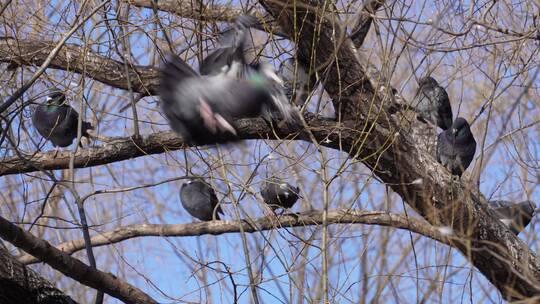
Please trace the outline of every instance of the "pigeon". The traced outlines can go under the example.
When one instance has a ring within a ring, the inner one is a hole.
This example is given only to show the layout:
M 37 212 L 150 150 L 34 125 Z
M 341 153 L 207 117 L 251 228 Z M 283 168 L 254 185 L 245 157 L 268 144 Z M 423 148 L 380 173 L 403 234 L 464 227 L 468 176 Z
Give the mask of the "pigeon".
M 288 183 L 278 179 L 272 178 L 266 182 L 264 186 L 261 190 L 261 194 L 265 203 L 269 205 L 273 210 L 280 208 L 286 209 L 291 207 L 295 204 L 299 197 L 299 187 L 294 187 Z
M 215 212 L 215 219 L 220 220 L 219 214 L 223 214 L 222 208 L 218 204 L 218 200 L 214 190 L 205 182 L 201 180 L 192 180 L 182 185 L 180 192 L 180 197 L 182 205 L 187 212 L 192 216 L 202 221 L 209 221 L 213 220 L 214 210 Z
M 476 142 L 470 130 L 470 127 L 468 123 L 464 118 L 458 117 L 454 122 L 450 128 L 442 132 L 438 135 L 436 155 L 438 161 L 454 175 L 461 177 L 462 173 L 467 169 L 474 157 L 476 149 Z
M 531 201 L 524 201 L 519 203 L 515 203 L 507 201 L 501 200 L 495 200 L 493 201 L 489 201 L 490 206 L 495 210 L 495 213 L 498 219 L 504 223 L 515 235 L 518 235 L 530 222 L 535 212 L 535 204 Z
M 287 123 L 298 124 L 298 114 L 295 108 L 288 104 L 285 96 L 280 89 L 281 81 L 269 64 L 261 63 L 251 64 L 245 79 L 230 77 L 223 73 L 213 75 L 201 76 L 175 54 L 165 64 L 161 71 L 159 92 L 162 110 L 167 118 L 172 129 L 181 135 L 188 144 L 209 145 L 228 142 L 237 140 L 237 132 L 232 123 L 234 119 L 259 117 L 261 114 L 267 121 L 275 119 L 273 113 L 277 111 Z M 232 73 L 241 68 L 241 63 L 236 62 L 231 65 Z
M 77 137 L 78 120 L 79 116 L 75 109 L 65 103 L 66 96 L 63 92 L 56 88 L 52 88 L 45 102 L 36 107 L 32 117 L 32 121 L 39 134 L 45 138 L 51 141 L 58 151 L 58 147 L 66 147 L 72 144 L 73 140 Z M 93 128 L 89 122 L 82 121 L 82 136 L 89 138 L 88 130 Z
M 221 34 L 218 42 L 219 47 L 214 50 L 206 57 L 202 61 L 199 68 L 201 75 L 213 75 L 223 73 L 228 73 L 234 61 L 240 63 L 244 66 L 247 65 L 245 54 L 245 52 L 249 46 L 249 29 L 259 23 L 256 17 L 246 15 L 242 15 L 235 19 L 235 22 L 233 26 L 227 29 Z M 236 71 L 237 75 L 227 74 L 230 76 L 237 77 L 241 77 L 242 70 Z
M 450 128 L 452 124 L 452 118 L 453 116 L 451 106 L 448 95 L 444 88 L 443 89 L 433 77 L 424 77 L 419 82 L 419 87 L 413 102 L 418 113 L 417 117 L 419 120 L 429 124 L 434 124 L 438 126 L 443 130 L 446 130 Z
M 304 67 L 301 63 L 296 64 L 294 58 L 290 57 L 281 63 L 278 72 L 284 83 L 284 88 L 286 96 L 290 100 L 295 104 L 300 106 L 304 104 L 307 99 L 309 94 L 307 87 L 309 83 L 309 77 Z

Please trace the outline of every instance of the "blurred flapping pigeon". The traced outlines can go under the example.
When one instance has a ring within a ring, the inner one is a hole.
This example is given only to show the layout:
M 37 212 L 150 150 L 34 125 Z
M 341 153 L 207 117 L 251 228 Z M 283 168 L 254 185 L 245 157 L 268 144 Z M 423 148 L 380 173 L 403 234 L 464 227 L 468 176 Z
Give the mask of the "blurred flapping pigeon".
M 264 186 L 261 190 L 261 194 L 266 204 L 267 204 L 274 210 L 280 208 L 287 209 L 292 207 L 296 202 L 300 196 L 298 187 L 294 187 L 288 183 L 278 179 L 272 178 L 265 182 Z
M 451 128 L 453 116 L 451 106 L 448 95 L 444 88 L 440 86 L 434 78 L 430 77 L 424 77 L 419 82 L 419 86 L 415 98 L 412 103 L 418 113 L 417 117 L 420 120 L 427 123 L 436 125 L 443 130 Z
M 233 77 L 237 77 L 241 78 L 241 74 L 244 70 L 236 70 L 235 74 L 231 74 L 230 69 L 234 61 L 240 63 L 244 66 L 248 64 L 244 52 L 249 51 L 248 47 L 253 47 L 251 42 L 249 28 L 259 23 L 256 17 L 245 15 L 241 15 L 236 19 L 234 24 L 223 32 L 222 32 L 218 41 L 218 47 L 208 54 L 201 63 L 199 68 L 201 75 L 213 75 L 223 73 Z
M 219 214 L 224 214 L 220 206 L 218 206 L 218 200 L 214 190 L 209 184 L 201 180 L 193 180 L 181 185 L 180 196 L 182 205 L 187 212 L 192 216 L 202 221 L 211 221 L 215 211 L 215 219 L 220 220 Z
M 467 121 L 463 118 L 459 117 L 454 122 L 450 128 L 440 133 L 438 137 L 436 155 L 437 153 L 437 161 L 449 170 L 453 175 L 457 175 L 461 177 L 462 173 L 466 170 L 472 161 L 476 150 L 476 142 L 470 130 L 470 127 Z
M 496 200 L 492 201 L 489 201 L 490 206 L 494 209 L 497 216 L 499 220 L 503 222 L 516 236 L 529 224 L 531 220 L 534 215 L 536 207 L 532 201 L 524 201 L 519 203 L 515 203 L 507 201 L 501 200 Z
M 263 63 L 252 65 L 245 79 L 230 77 L 223 73 L 206 76 L 201 76 L 186 63 L 177 56 L 172 56 L 162 69 L 159 92 L 162 103 L 162 109 L 170 124 L 172 129 L 181 135 L 186 142 L 200 145 L 222 143 L 236 140 L 237 132 L 232 123 L 235 119 L 256 117 L 261 115 L 266 118 L 273 119 L 272 113 L 277 110 L 284 120 L 293 124 L 298 123 L 296 110 L 288 104 L 286 98 L 279 88 L 280 80 L 271 67 Z M 241 68 L 240 63 L 233 63 L 231 70 Z
M 279 76 L 282 78 L 284 85 L 284 90 L 287 97 L 290 100 L 295 104 L 299 106 L 304 104 L 308 97 L 309 92 L 307 87 L 309 83 L 309 77 L 304 67 L 301 63 L 296 64 L 294 58 L 291 57 L 281 62 L 278 72 Z
M 39 134 L 52 142 L 55 147 L 66 147 L 72 144 L 73 139 L 77 138 L 78 121 L 79 117 L 78 113 L 72 107 L 65 103 L 66 95 L 57 88 L 53 88 L 47 98 L 45 102 L 36 107 L 32 117 L 32 121 Z M 93 128 L 89 122 L 82 121 L 82 136 L 89 137 L 88 130 Z

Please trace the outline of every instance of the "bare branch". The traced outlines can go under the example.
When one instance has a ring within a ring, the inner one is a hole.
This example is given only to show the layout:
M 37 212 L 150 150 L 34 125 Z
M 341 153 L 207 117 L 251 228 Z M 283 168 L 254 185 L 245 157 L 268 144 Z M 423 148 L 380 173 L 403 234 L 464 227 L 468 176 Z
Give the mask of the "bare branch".
M 376 13 L 376 12 L 382 5 L 386 1 L 382 0 L 369 0 L 364 6 L 358 18 L 357 24 L 351 32 L 351 36 L 350 37 L 357 48 L 361 47 L 368 33 L 372 23 L 373 23 L 373 19 L 372 15 Z
M 37 257 L 42 261 L 48 264 L 55 269 L 83 284 L 104 292 L 127 303 L 157 303 L 156 301 L 137 288 L 118 279 L 110 273 L 106 273 L 93 269 L 82 262 L 55 248 L 45 241 L 32 235 L 13 224 L 5 218 L 0 217 L 0 237 L 32 255 Z
M 309 1 L 315 8 L 306 10 L 307 5 L 301 2 L 295 8 L 295 17 L 292 8 L 282 6 L 282 2 L 265 1 L 264 4 L 278 20 L 283 29 L 295 29 L 294 22 L 303 18 L 307 19 L 300 35 L 300 50 L 304 52 L 305 58 L 314 60 L 321 67 L 331 66 L 325 88 L 332 98 L 339 119 L 357 119 L 358 130 L 366 130 L 357 140 L 352 143 L 350 156 L 358 158 L 373 171 L 375 175 L 388 185 L 432 224 L 440 226 L 450 226 L 460 237 L 458 241 L 452 242 L 499 290 L 506 299 L 522 299 L 540 294 L 540 260 L 523 242 L 503 227 L 493 216 L 492 212 L 486 208 L 486 202 L 470 182 L 463 178 L 461 182 L 455 182 L 446 170 L 418 144 L 411 134 L 418 134 L 418 125 L 411 125 L 390 113 L 384 103 L 374 91 L 365 74 L 358 60 L 351 40 L 344 37 L 338 22 L 330 22 L 337 18 L 330 14 L 318 15 L 322 12 L 328 11 L 324 1 Z M 318 33 L 317 39 L 313 39 L 314 33 Z
M 203 7 L 202 12 L 199 8 L 199 4 L 195 5 L 191 1 L 179 0 L 162 0 L 158 1 L 148 0 L 122 0 L 134 6 L 153 9 L 154 7 L 159 10 L 171 13 L 181 17 L 205 21 L 230 21 L 235 19 L 238 15 L 243 14 L 241 10 L 234 9 L 228 6 L 214 5 L 208 5 Z
M 88 49 L 74 44 L 65 44 L 59 51 L 57 55 L 52 58 L 49 67 L 68 71 L 73 71 L 79 73 L 86 73 L 86 75 L 105 84 L 118 88 L 127 90 L 127 82 L 123 63 L 92 52 Z M 31 40 L 22 40 L 6 37 L 0 38 L 0 62 L 4 62 L 15 63 L 19 65 L 42 65 L 47 59 L 54 48 L 55 42 Z M 147 67 L 139 66 L 134 69 L 129 68 L 131 83 L 134 91 L 144 95 L 155 95 L 158 84 L 158 69 L 151 67 Z
M 159 132 L 137 138 L 127 137 L 113 138 L 108 142 L 97 148 L 78 149 L 74 157 L 74 168 L 83 168 L 101 165 L 148 155 L 156 154 L 178 150 L 184 147 L 184 141 L 173 132 Z M 4 159 L 0 162 L 0 176 L 12 174 L 32 172 L 43 170 L 53 170 L 69 168 L 70 156 L 70 151 L 59 152 L 55 158 L 55 151 L 29 155 L 27 159 L 22 159 L 17 156 Z M 275 138 L 275 133 L 282 138 L 295 133 L 283 125 L 281 129 L 273 130 L 261 119 L 241 119 L 234 124 L 239 132 L 239 137 L 243 139 L 256 139 Z M 308 119 L 308 124 L 313 130 L 318 138 L 322 141 L 331 134 L 337 138 L 337 131 L 341 128 L 333 121 L 321 119 Z M 337 143 L 333 142 L 325 144 L 332 147 L 337 147 Z M 349 130 L 344 132 L 353 132 Z
M 4 112 L 10 106 L 29 88 L 30 88 L 35 81 L 42 75 L 54 59 L 66 41 L 70 38 L 72 34 L 90 18 L 103 6 L 108 3 L 108 1 L 104 1 L 97 6 L 84 18 L 80 21 L 68 32 L 64 35 L 59 43 L 57 43 L 44 60 L 40 67 L 28 81 L 19 89 L 10 96 L 5 102 L 0 105 L 0 113 Z M 86 7 L 86 1 L 84 1 L 80 8 L 82 12 Z M 76 14 L 79 15 L 80 12 Z
M 259 218 L 249 222 L 244 220 L 240 221 L 218 221 L 184 224 L 171 224 L 167 225 L 153 224 L 132 225 L 119 228 L 109 232 L 102 233 L 91 238 L 92 245 L 96 247 L 117 243 L 131 238 L 152 236 L 171 237 L 197 236 L 206 234 L 213 235 L 219 235 L 227 233 L 236 233 L 240 231 L 240 224 L 245 232 L 252 233 L 262 231 L 283 228 L 322 225 L 322 211 L 312 211 L 299 214 L 287 214 L 277 217 L 272 216 Z M 377 225 L 409 230 L 446 244 L 450 244 L 448 238 L 441 234 L 439 230 L 422 220 L 385 212 L 377 211 L 336 210 L 329 211 L 327 220 L 329 224 L 360 224 Z M 84 239 L 70 241 L 59 245 L 57 249 L 70 254 L 84 249 Z M 18 259 L 23 263 L 28 264 L 40 262 L 29 254 Z

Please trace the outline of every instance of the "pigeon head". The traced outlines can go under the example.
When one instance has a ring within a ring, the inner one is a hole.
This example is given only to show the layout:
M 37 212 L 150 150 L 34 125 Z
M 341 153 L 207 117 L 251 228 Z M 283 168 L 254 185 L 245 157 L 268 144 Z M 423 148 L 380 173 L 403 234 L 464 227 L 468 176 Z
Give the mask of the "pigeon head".
M 56 88 L 54 88 L 50 90 L 50 94 L 47 96 L 46 100 L 46 104 L 49 105 L 59 106 L 63 104 L 65 101 L 66 97 L 64 93 L 58 89 Z
M 271 65 L 267 63 L 263 62 L 258 62 L 249 65 L 252 71 L 248 76 L 248 80 L 253 83 L 257 85 L 265 86 L 269 81 L 277 84 L 283 87 L 283 81 L 276 73 Z
M 423 77 L 419 82 L 419 86 L 422 87 L 433 87 L 438 86 L 438 83 L 434 78 L 430 77 Z
M 470 131 L 470 127 L 467 121 L 463 118 L 462 117 L 458 117 L 453 123 L 451 128 L 452 136 L 458 138 L 462 138 L 467 136 L 471 133 Z
M 249 15 L 239 15 L 235 20 L 235 25 L 238 27 L 252 27 L 258 25 L 259 23 L 258 19 L 256 17 Z
M 538 209 L 536 206 L 536 204 L 532 201 L 528 200 L 521 203 L 522 204 L 527 204 L 530 209 L 529 209 L 532 215 L 533 212 L 534 213 L 538 213 L 539 210 Z

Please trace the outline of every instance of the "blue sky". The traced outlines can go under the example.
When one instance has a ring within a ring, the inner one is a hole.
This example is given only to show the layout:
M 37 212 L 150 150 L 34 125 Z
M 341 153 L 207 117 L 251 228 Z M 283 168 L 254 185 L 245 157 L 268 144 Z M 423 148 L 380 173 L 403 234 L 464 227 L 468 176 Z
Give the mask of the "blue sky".
M 416 90 L 416 80 L 429 70 L 448 89 L 455 114 L 471 120 L 479 113 L 478 105 L 492 100 L 493 112 L 488 121 L 487 109 L 473 124 L 473 131 L 479 143 L 478 156 L 487 123 L 486 147 L 499 140 L 502 135 L 514 132 L 492 148 L 496 151 L 481 171 L 480 182 L 482 193 L 498 199 L 539 201 L 538 187 L 538 125 L 519 131 L 521 127 L 538 120 L 538 81 L 534 77 L 537 65 L 514 77 L 522 66 L 517 59 L 536 53 L 537 42 L 525 41 L 518 52 L 512 43 L 482 46 L 449 52 L 427 51 L 423 47 L 434 41 L 444 41 L 438 48 L 462 48 L 489 38 L 483 29 L 474 28 L 470 35 L 448 42 L 438 31 L 429 33 L 429 26 L 418 26 L 413 35 L 420 43 L 399 54 L 399 40 L 390 30 L 397 27 L 397 21 L 388 22 L 381 19 L 379 25 L 380 39 L 371 33 L 362 54 L 375 55 L 374 63 L 380 64 L 387 53 L 389 65 L 396 64 L 391 82 L 409 100 Z M 356 224 L 331 226 L 329 247 L 331 267 L 329 275 L 330 297 L 334 303 L 357 303 L 360 298 L 375 299 L 377 281 L 388 280 L 378 300 L 385 303 L 416 303 L 432 282 L 438 282 L 439 289 L 427 303 L 452 302 L 498 303 L 502 301 L 494 287 L 456 251 L 436 242 L 402 230 Z M 121 243 L 95 249 L 99 268 L 112 273 L 139 287 L 161 303 L 201 302 L 232 303 L 232 285 L 224 265 L 229 268 L 237 288 L 240 303 L 251 303 L 240 234 L 227 235 L 174 238 L 149 237 L 128 240 Z M 222 198 L 227 193 L 226 202 L 238 198 L 248 177 L 259 162 L 263 162 L 249 188 L 256 192 L 266 175 L 276 175 L 299 185 L 304 199 L 294 207 L 293 211 L 322 210 L 323 203 L 320 156 L 314 146 L 305 142 L 283 142 L 270 159 L 266 157 L 279 142 L 258 140 L 207 150 L 187 150 L 189 166 L 194 173 L 207 176 Z M 304 228 L 284 228 L 247 235 L 253 266 L 262 282 L 258 287 L 262 303 L 286 303 L 298 300 L 300 271 L 305 270 L 305 302 L 315 297 L 321 272 L 321 227 L 311 226 Z M 86 208 L 95 233 L 106 232 L 123 225 L 150 223 L 158 224 L 187 223 L 194 221 L 181 207 L 178 192 L 182 180 L 153 187 L 115 194 L 96 195 L 87 201 Z M 49 69 L 46 75 L 25 95 L 27 99 L 44 95 L 46 86 L 57 82 L 68 91 L 68 97 L 79 110 L 81 94 L 87 99 L 85 118 L 95 122 L 99 117 L 99 133 L 108 136 L 129 136 L 133 133 L 130 110 L 118 112 L 129 101 L 127 92 L 112 89 L 86 77 L 84 88 L 79 85 L 80 74 Z M 184 151 L 174 151 L 161 155 L 154 155 L 97 167 L 76 170 L 77 190 L 81 196 L 99 189 L 122 188 L 158 182 L 185 174 Z M 343 163 L 349 166 L 329 187 L 329 209 L 354 208 L 366 210 L 387 210 L 403 214 L 403 204 L 400 198 L 374 179 L 365 167 L 337 151 L 323 149 L 323 155 L 330 160 L 326 165 L 328 177 L 334 175 Z M 4 177 L 0 184 L 4 192 L 0 197 L 0 212 L 14 220 L 31 221 L 39 211 L 38 203 L 30 204 L 24 214 L 25 201 L 42 202 L 52 182 L 35 178 L 41 174 Z M 137 64 L 146 65 L 154 63 L 150 38 L 155 32 L 151 10 L 131 9 L 130 44 Z M 454 17 L 453 29 L 458 32 L 463 26 L 458 14 L 470 5 L 466 2 L 445 11 L 429 3 L 422 11 L 421 3 L 415 3 L 411 8 L 394 11 L 412 20 L 434 20 L 444 26 L 449 22 L 444 16 Z M 157 106 L 156 97 L 147 97 L 138 104 L 141 133 L 146 134 L 169 129 Z M 81 44 L 84 37 L 95 41 L 92 50 L 117 59 L 102 22 L 96 25 L 89 23 L 71 39 L 71 43 Z M 49 25 L 41 33 L 45 38 L 57 41 L 61 35 L 51 35 L 53 31 L 65 32 L 76 8 L 64 12 L 62 4 L 54 2 L 45 7 Z M 31 108 L 26 108 L 14 122 L 16 135 L 21 141 L 19 148 L 35 152 L 39 137 L 30 122 Z M 160 13 L 164 26 L 169 28 L 177 51 L 186 49 L 183 37 L 190 31 L 180 29 L 166 13 Z M 80 287 L 68 279 L 59 279 L 46 265 L 31 266 L 51 279 L 68 294 L 76 294 Z M 47 229 L 43 237 L 54 244 L 83 237 L 80 231 Z M 254 218 L 263 214 L 260 198 L 248 193 L 239 203 L 243 211 Z M 66 191 L 56 205 L 53 214 L 73 221 L 68 206 L 75 211 L 73 198 Z M 533 250 L 537 251 L 536 220 L 520 236 Z M 501 18 L 500 26 L 516 27 L 515 18 Z M 68 222 L 50 219 L 48 225 L 72 227 Z M 21 36 L 30 35 L 30 21 L 18 30 Z M 234 219 L 233 206 L 226 205 L 226 219 Z M 412 32 L 414 24 L 405 22 L 402 28 Z M 522 32 L 529 28 L 530 19 L 524 19 Z M 317 96 L 310 101 L 309 109 L 315 109 Z M 86 262 L 84 252 L 73 255 Z M 267 49 L 268 56 L 277 49 L 275 45 Z M 166 50 L 159 31 L 160 46 Z M 323 114 L 332 116 L 329 106 Z M 41 149 L 50 150 L 52 146 L 48 143 Z M 497 13 L 504 14 L 504 8 L 497 8 Z M 530 82 L 532 86 L 525 91 L 524 85 Z M 418 216 L 408 208 L 408 215 Z M 117 303 L 109 297 L 107 303 Z M 6 86 L 5 93 L 14 89 Z

